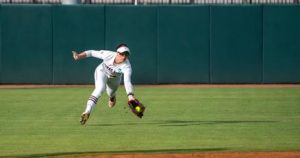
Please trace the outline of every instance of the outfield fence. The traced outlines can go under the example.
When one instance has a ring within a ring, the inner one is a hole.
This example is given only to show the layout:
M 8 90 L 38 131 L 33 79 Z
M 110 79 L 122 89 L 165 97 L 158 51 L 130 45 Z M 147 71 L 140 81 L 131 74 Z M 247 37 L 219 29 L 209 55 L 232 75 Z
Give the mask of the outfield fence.
M 0 0 L 0 4 L 101 4 L 132 5 L 174 5 L 178 4 L 185 5 L 192 5 L 211 4 L 229 4 L 227 5 L 234 4 L 295 4 L 299 5 L 300 4 L 300 0 Z
M 95 67 L 102 61 L 92 58 L 76 62 L 72 59 L 71 50 L 81 51 L 93 49 L 97 50 L 101 49 L 114 50 L 119 43 L 127 43 L 132 51 L 130 58 L 133 70 L 132 81 L 136 84 L 174 84 L 185 83 L 194 84 L 204 83 L 217 84 L 238 83 L 243 84 L 248 83 L 255 84 L 268 83 L 300 83 L 300 31 L 300 5 L 173 5 L 163 6 L 129 5 L 123 6 L 111 5 L 11 5 L 0 5 L 0 28 L 1 32 L 0 41 L 0 84 L 90 84 L 94 82 L 93 75 Z

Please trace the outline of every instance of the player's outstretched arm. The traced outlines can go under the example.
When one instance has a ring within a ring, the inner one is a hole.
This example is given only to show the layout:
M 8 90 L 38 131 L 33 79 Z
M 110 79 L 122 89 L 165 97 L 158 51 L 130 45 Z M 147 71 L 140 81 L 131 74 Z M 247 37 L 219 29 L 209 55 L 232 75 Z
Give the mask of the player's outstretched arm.
M 73 59 L 75 60 L 79 60 L 87 57 L 86 53 L 85 52 L 77 53 L 76 51 L 72 51 Z

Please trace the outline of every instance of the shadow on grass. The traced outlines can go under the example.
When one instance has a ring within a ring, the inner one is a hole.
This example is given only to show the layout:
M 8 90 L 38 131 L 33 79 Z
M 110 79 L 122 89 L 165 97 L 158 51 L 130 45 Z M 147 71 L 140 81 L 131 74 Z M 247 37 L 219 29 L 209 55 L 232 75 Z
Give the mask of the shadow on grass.
M 86 126 L 103 126 L 107 127 L 112 126 L 128 126 L 133 125 L 131 126 L 138 125 L 149 125 L 168 126 L 188 126 L 207 125 L 212 125 L 231 124 L 263 124 L 276 123 L 279 121 L 191 121 L 173 120 L 163 120 L 165 121 L 149 122 L 131 123 L 115 123 L 107 124 L 109 123 L 97 124 L 89 124 Z
M 202 152 L 207 152 L 220 151 L 224 151 L 229 150 L 226 148 L 196 148 L 192 149 L 167 149 L 147 150 L 139 150 L 119 151 L 105 151 L 99 152 L 95 151 L 83 152 L 70 152 L 52 153 L 36 154 L 28 155 L 24 155 L 4 156 L 0 156 L 0 158 L 35 158 L 50 157 L 54 157 L 73 156 L 85 156 L 100 155 L 104 155 L 123 154 L 156 154 L 165 153 L 163 154 L 172 153 L 183 153 Z
M 161 126 L 183 126 L 200 125 L 212 125 L 229 124 L 258 124 L 275 123 L 279 121 L 184 121 L 172 120 L 168 120 L 170 121 L 165 121 L 165 124 L 161 124 Z

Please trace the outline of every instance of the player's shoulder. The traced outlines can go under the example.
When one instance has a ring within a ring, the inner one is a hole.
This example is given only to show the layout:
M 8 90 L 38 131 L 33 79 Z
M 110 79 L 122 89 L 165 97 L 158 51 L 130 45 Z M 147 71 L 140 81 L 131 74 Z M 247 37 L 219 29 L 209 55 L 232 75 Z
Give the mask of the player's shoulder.
M 105 54 L 112 55 L 116 54 L 116 52 L 109 50 L 100 50 L 101 53 Z
M 103 57 L 108 58 L 113 58 L 116 54 L 117 53 L 109 50 L 102 50 L 100 51 L 103 56 Z
M 124 67 L 126 68 L 130 68 L 131 70 L 131 65 L 129 60 L 127 58 L 124 63 Z

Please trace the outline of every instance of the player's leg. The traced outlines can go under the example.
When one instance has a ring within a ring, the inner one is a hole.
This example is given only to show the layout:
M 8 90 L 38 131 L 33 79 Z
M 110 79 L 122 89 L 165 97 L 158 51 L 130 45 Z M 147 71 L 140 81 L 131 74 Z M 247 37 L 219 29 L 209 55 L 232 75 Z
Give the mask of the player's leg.
M 88 100 L 87 102 L 85 111 L 82 113 L 80 122 L 83 126 L 85 124 L 89 117 L 94 107 L 97 103 L 101 95 L 105 90 L 107 80 L 107 76 L 99 69 L 99 66 L 95 71 L 94 78 L 95 76 L 95 88 Z
M 101 95 L 105 90 L 106 83 L 107 81 L 107 77 L 104 72 L 101 71 L 98 66 L 95 72 L 95 88 L 88 100 L 85 112 L 90 114 L 93 108 L 97 103 L 97 102 Z
M 115 106 L 116 102 L 116 93 L 119 86 L 121 82 L 121 77 L 114 77 L 116 78 L 112 78 L 108 79 L 106 89 L 107 93 L 109 97 L 108 106 L 111 108 Z

